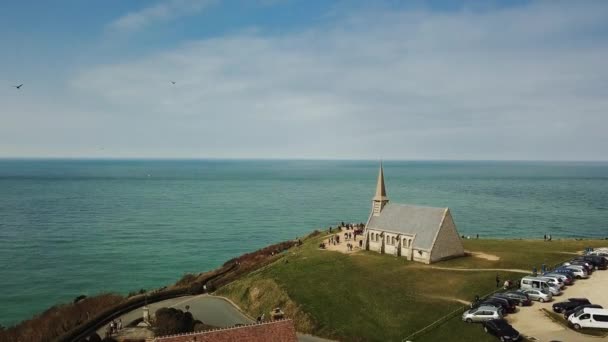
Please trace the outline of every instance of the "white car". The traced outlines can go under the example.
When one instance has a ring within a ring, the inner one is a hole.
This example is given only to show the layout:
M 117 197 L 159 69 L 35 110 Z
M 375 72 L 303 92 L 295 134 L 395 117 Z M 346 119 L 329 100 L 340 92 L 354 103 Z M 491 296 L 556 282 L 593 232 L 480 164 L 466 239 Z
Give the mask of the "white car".
M 590 308 L 584 308 L 569 316 L 568 321 L 578 330 L 582 328 L 597 328 L 608 329 L 608 310 L 604 309 Z

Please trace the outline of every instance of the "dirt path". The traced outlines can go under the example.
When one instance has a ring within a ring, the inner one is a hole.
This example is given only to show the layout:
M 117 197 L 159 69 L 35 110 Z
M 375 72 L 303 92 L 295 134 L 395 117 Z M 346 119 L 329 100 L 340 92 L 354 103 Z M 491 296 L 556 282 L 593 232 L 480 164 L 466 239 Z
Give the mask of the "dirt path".
M 453 297 L 443 296 L 431 296 L 427 295 L 424 297 L 437 299 L 451 301 L 460 303 L 465 305 L 469 305 L 470 303 L 470 301 L 468 301 L 461 299 Z
M 467 253 L 474 257 L 483 259 L 491 261 L 496 261 L 500 260 L 500 257 L 494 255 L 481 252 L 467 251 L 465 249 L 465 253 Z

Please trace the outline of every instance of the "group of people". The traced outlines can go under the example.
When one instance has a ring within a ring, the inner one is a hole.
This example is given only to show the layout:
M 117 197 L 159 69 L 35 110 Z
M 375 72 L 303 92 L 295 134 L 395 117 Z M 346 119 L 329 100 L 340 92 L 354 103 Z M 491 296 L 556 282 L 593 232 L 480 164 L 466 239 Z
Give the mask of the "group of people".
M 356 239 L 356 234 L 357 236 L 356 232 L 345 232 L 344 235 L 346 241 L 348 241 L 352 239 Z
M 328 240 L 328 244 L 331 245 L 336 245 L 340 243 L 340 236 L 338 235 L 332 235 Z
M 544 240 L 547 241 L 552 241 L 552 236 L 549 234 L 545 234 L 544 236 Z
M 107 335 L 112 335 L 116 333 L 122 329 L 122 323 L 121 319 L 117 319 L 119 320 L 113 320 L 109 323 L 107 331 Z

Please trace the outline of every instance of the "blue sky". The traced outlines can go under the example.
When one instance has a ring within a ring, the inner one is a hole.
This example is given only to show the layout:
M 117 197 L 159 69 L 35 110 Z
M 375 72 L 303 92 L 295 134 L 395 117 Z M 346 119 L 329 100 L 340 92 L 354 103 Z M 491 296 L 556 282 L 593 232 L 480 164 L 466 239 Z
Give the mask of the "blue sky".
M 0 122 L 0 157 L 238 158 L 441 159 L 606 160 L 608 113 L 608 3 L 601 1 L 486 1 L 307 1 L 285 0 L 234 1 L 212 0 L 171 0 L 163 1 L 58 1 L 46 4 L 27 0 L 0 3 Z M 19 91 L 12 85 L 25 84 Z

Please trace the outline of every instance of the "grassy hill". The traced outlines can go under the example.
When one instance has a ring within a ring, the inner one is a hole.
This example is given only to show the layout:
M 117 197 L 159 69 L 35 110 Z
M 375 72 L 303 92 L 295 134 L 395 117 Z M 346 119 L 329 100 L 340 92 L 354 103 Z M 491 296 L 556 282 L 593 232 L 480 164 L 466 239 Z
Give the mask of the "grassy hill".
M 272 264 L 245 276 L 219 289 L 216 294 L 228 297 L 254 317 L 262 313 L 267 313 L 274 307 L 281 307 L 289 317 L 294 318 L 298 330 L 330 338 L 354 341 L 399 341 L 463 305 L 460 301 L 471 301 L 477 294 L 482 295 L 495 290 L 495 279 L 497 272 L 502 279 L 517 279 L 523 274 L 507 271 L 465 271 L 457 269 L 519 269 L 530 270 L 543 264 L 552 265 L 589 246 L 607 246 L 608 241 L 594 240 L 575 241 L 567 240 L 549 242 L 529 240 L 464 240 L 465 250 L 480 252 L 500 257 L 493 261 L 471 256 L 429 265 L 411 262 L 396 257 L 363 251 L 350 255 L 317 249 L 318 244 L 325 238 L 321 235 L 307 239 L 302 246 L 293 248 Z M 462 341 L 493 341 L 476 325 L 468 325 L 460 322 L 459 316 L 421 336 L 416 336 L 416 341 L 435 341 L 439 340 Z M 446 270 L 435 267 L 455 268 Z

